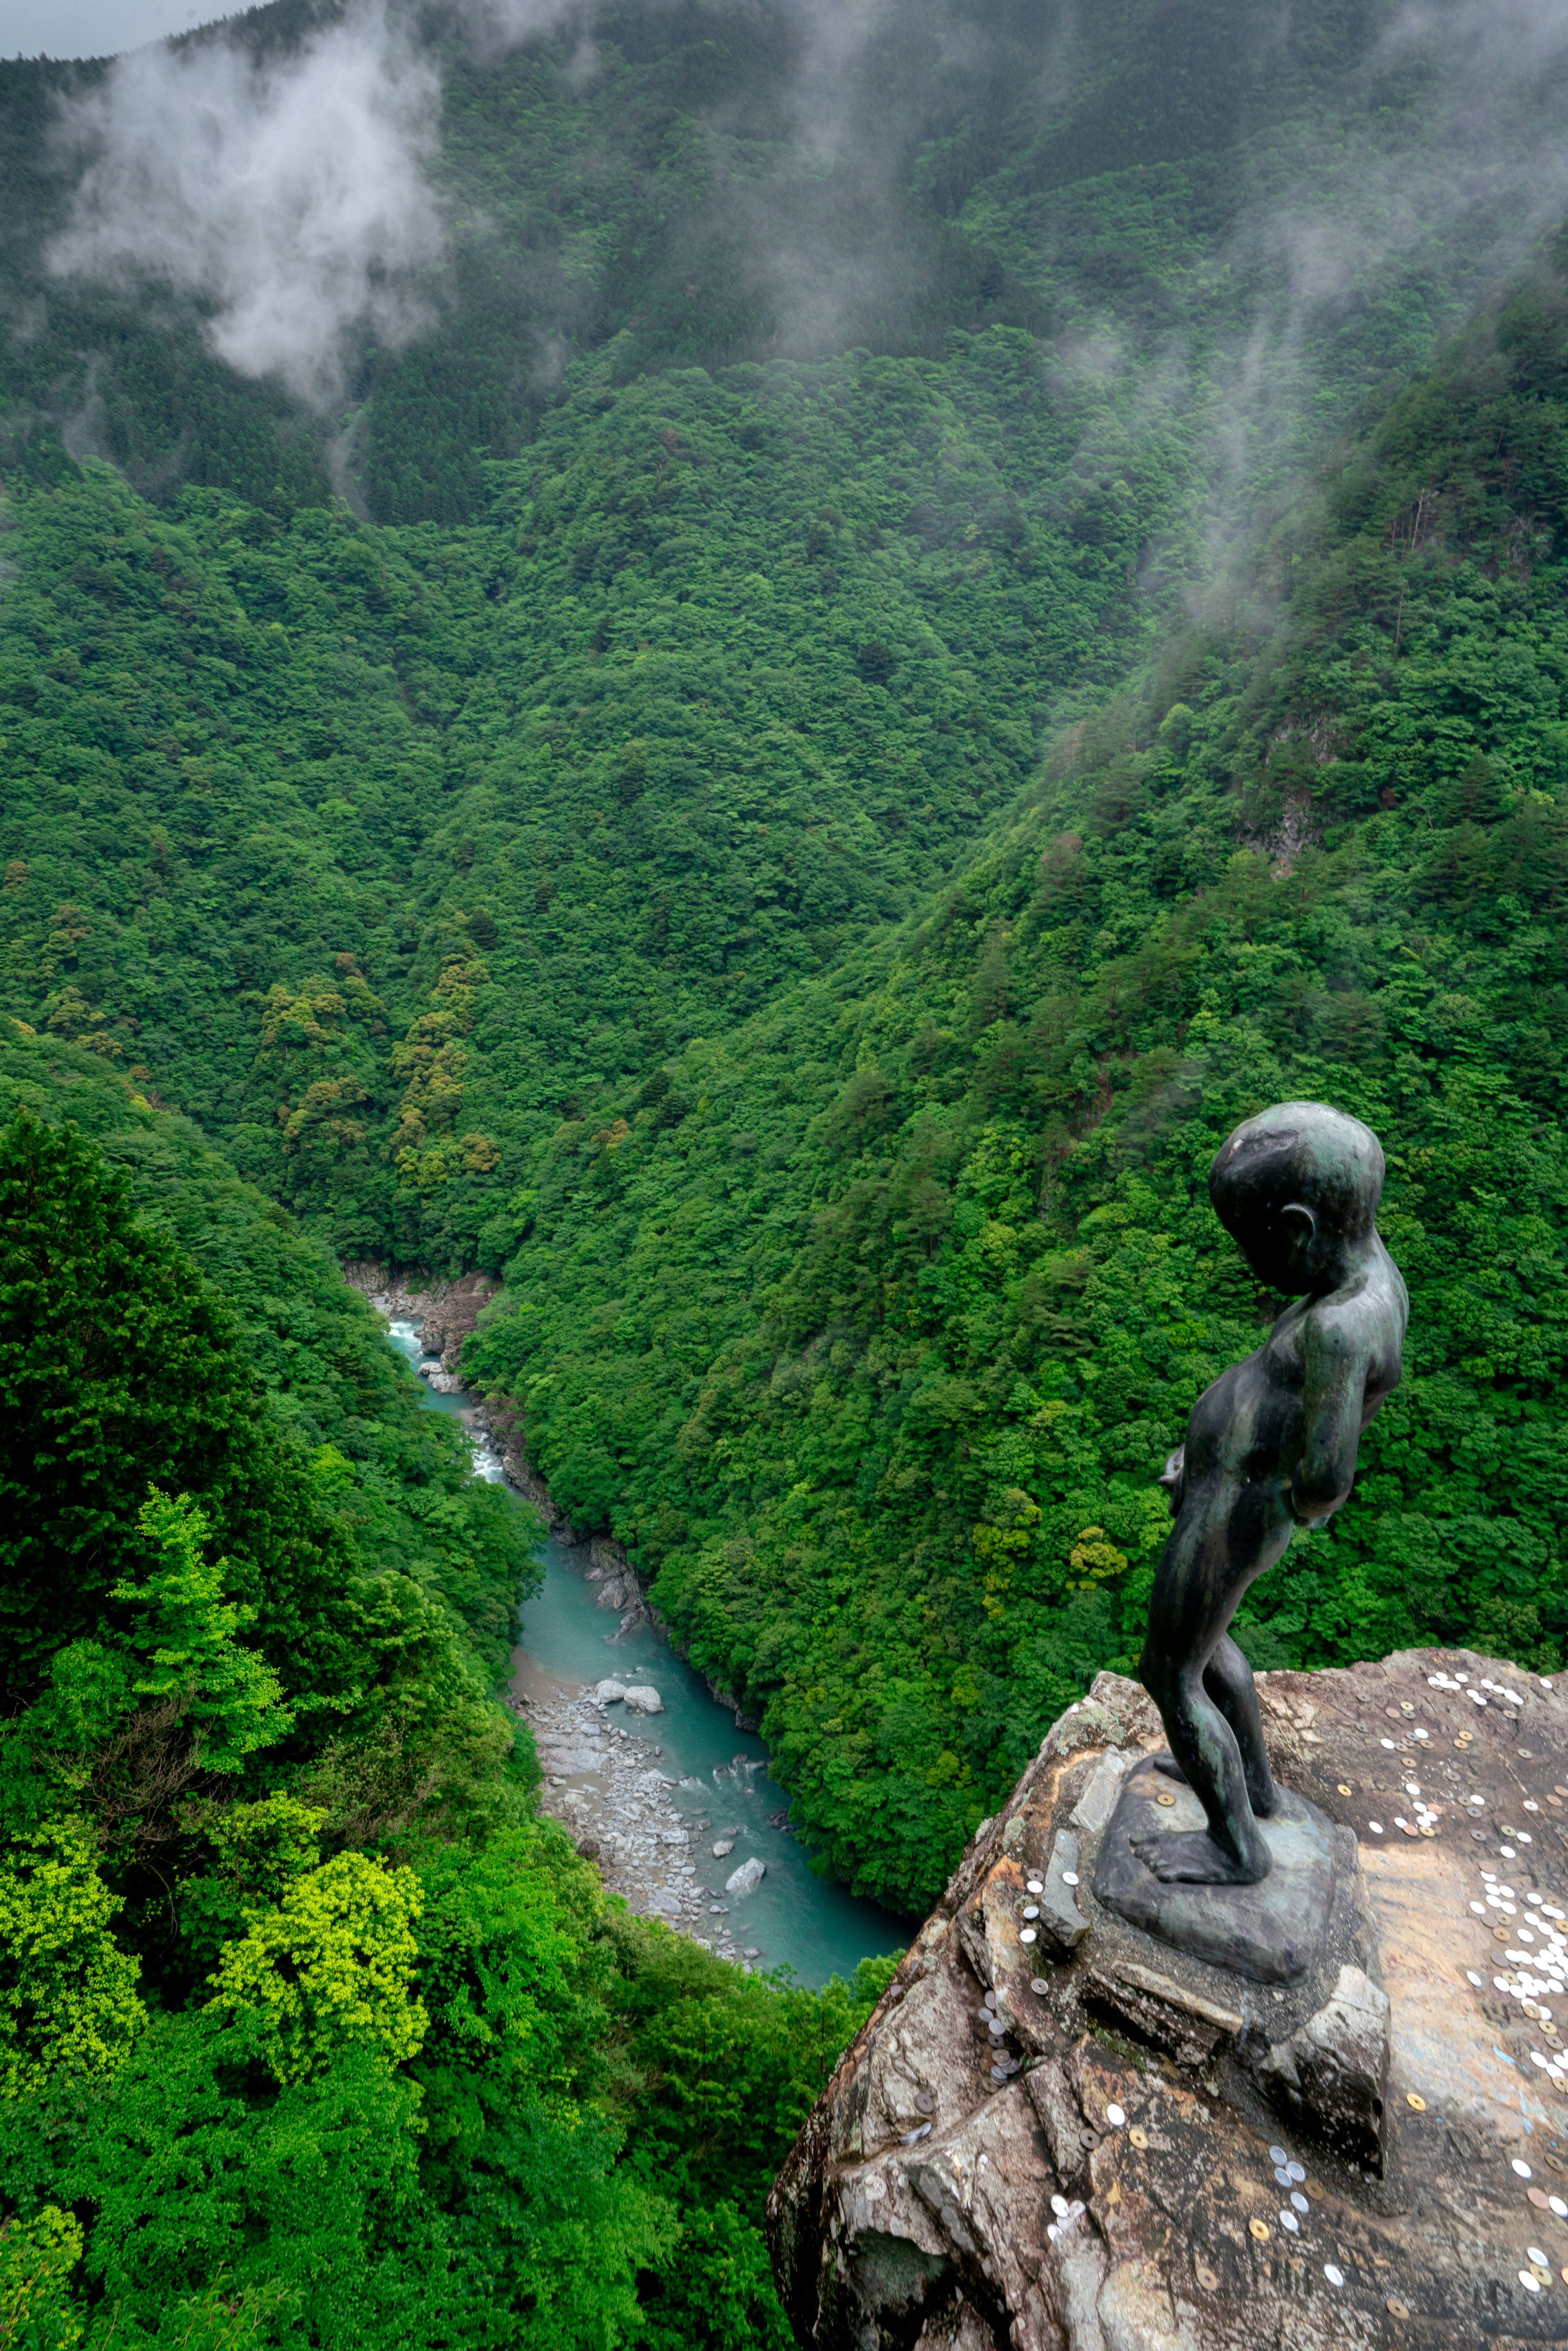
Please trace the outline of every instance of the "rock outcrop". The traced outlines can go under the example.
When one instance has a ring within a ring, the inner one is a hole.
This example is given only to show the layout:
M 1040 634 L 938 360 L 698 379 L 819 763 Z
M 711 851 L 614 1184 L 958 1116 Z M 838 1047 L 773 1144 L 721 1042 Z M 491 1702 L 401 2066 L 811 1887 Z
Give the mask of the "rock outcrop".
M 1387 2343 L 1457 2351 L 1568 2340 L 1568 1701 L 1548 1684 L 1468 1653 L 1410 1652 L 1350 1670 L 1259 1677 L 1277 1776 L 1325 1818 L 1333 1856 L 1331 1915 L 1296 1980 L 1245 1977 L 1169 1947 L 1095 1900 L 1095 1860 L 1120 1803 L 1167 1785 L 1148 1766 L 1164 1736 L 1141 1689 L 1110 1675 L 1054 1726 L 1002 1813 L 982 1826 L 943 1898 L 803 2128 L 768 2204 L 775 2271 L 799 2343 L 830 2351 L 1314 2351 Z

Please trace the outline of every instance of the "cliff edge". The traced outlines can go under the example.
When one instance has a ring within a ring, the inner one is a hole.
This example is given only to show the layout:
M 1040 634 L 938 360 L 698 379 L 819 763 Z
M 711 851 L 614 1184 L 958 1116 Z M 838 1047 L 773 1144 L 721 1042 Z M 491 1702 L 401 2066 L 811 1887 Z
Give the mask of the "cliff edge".
M 1095 1899 L 1125 1806 L 1191 1801 L 1151 1767 L 1164 1740 L 1154 1708 L 1135 1684 L 1108 1674 L 1053 1727 L 1006 1807 L 983 1826 L 894 1981 L 810 2116 L 769 2199 L 775 2273 L 799 2342 L 829 2351 L 1279 2351 L 1393 2344 L 1453 2350 L 1568 2342 L 1568 1690 L 1465 1651 L 1418 1651 L 1351 1669 L 1259 1677 L 1278 1780 L 1319 1816 L 1328 1874 L 1316 1940 L 1242 1974 L 1157 1939 Z

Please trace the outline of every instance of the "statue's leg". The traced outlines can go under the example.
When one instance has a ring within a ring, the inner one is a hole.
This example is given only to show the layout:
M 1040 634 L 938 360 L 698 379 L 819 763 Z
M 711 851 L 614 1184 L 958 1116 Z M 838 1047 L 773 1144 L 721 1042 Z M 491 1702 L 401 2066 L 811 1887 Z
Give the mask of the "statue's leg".
M 1267 1876 L 1272 1861 L 1253 1813 L 1241 1752 L 1233 1730 L 1205 1688 L 1201 1669 L 1194 1664 L 1161 1680 L 1150 1692 L 1156 1698 L 1173 1755 L 1185 1779 L 1202 1802 L 1209 1823 L 1207 1831 L 1186 1833 L 1152 1831 L 1132 1838 L 1133 1850 L 1165 1882 L 1251 1884 Z
M 1222 1476 L 1188 1493 L 1157 1572 L 1140 1676 L 1159 1709 L 1173 1757 L 1206 1810 L 1208 1831 L 1181 1834 L 1151 1831 L 1133 1839 L 1133 1848 L 1157 1876 L 1169 1883 L 1256 1883 L 1268 1875 L 1271 1858 L 1254 1815 L 1241 1748 L 1230 1722 L 1207 1686 L 1207 1668 L 1225 1645 L 1227 1626 L 1242 1593 L 1273 1549 L 1273 1529 L 1254 1523 L 1249 1491 L 1235 1479 Z M 1225 1656 L 1218 1676 L 1227 1697 L 1245 1695 Z M 1262 1738 L 1252 1698 L 1260 1753 Z
M 1249 1797 L 1255 1816 L 1270 1818 L 1279 1809 L 1279 1798 L 1266 1751 L 1259 1702 L 1253 1675 L 1243 1652 L 1228 1634 L 1220 1638 L 1204 1671 L 1205 1688 L 1228 1723 L 1239 1745 Z

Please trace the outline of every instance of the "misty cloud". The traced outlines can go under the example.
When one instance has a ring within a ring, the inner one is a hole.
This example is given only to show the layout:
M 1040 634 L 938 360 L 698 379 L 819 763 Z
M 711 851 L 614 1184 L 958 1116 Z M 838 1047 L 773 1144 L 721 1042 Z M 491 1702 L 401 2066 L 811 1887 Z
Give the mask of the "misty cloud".
M 443 253 L 444 223 L 425 170 L 437 138 L 438 78 L 375 6 L 314 37 L 289 60 L 260 68 L 232 40 L 147 49 L 117 61 L 101 89 L 69 107 L 61 135 L 90 156 L 76 193 L 71 222 L 47 256 L 55 273 L 162 281 L 214 303 L 209 336 L 216 354 L 246 375 L 278 374 L 298 396 L 323 405 L 340 390 L 343 345 L 350 329 L 365 324 L 386 345 L 406 341 L 428 318 L 411 281 Z

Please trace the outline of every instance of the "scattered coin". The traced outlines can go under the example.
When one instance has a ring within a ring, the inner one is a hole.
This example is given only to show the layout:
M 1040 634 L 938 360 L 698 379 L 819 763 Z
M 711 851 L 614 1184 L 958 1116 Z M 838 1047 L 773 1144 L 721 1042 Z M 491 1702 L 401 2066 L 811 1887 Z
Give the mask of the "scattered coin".
M 1542 2210 L 1549 2210 L 1549 2200 L 1543 2190 L 1533 2185 L 1527 2191 L 1527 2198 L 1531 2204 Z
M 1260 2219 L 1255 2218 L 1249 2224 L 1250 2235 L 1260 2243 L 1269 2241 L 1270 2234 L 1268 2225 Z
M 1391 1719 L 1398 1720 L 1401 1709 L 1396 1706 L 1390 1706 L 1385 1708 L 1385 1713 Z
M 1386 2299 L 1385 2307 L 1389 2314 L 1398 2319 L 1407 2318 L 1409 2314 L 1408 2308 L 1396 2297 L 1390 2296 Z
M 1283 2166 L 1290 2160 L 1288 2151 L 1281 2147 L 1271 2146 L 1269 2150 L 1270 2159 L 1275 2165 Z
M 1304 2182 L 1306 2176 L 1304 2168 L 1298 2161 L 1291 2161 L 1286 2167 L 1289 2179 L 1296 2182 Z
M 1205 2263 L 1196 2262 L 1194 2273 L 1197 2282 L 1204 2290 L 1211 2292 L 1217 2290 L 1219 2283 L 1218 2274 Z
M 1531 2179 L 1533 2176 L 1531 2166 L 1520 2158 L 1511 2160 L 1511 2168 L 1517 2176 L 1526 2180 Z
M 1059 2193 L 1051 2195 L 1051 2204 L 1053 2213 L 1060 2219 L 1067 2217 L 1070 2210 L 1068 2200 Z
M 1049 1980 L 1036 1978 L 1031 1980 L 1030 1989 L 1038 1995 L 1042 1995 L 1050 1990 Z
M 1037 1938 L 1037 1930 L 1031 1927 L 1023 1928 L 1020 1932 L 1019 1938 L 1020 1943 L 1027 1946 L 1034 1943 Z
M 1162 1807 L 1175 1806 L 1176 1799 L 1175 1795 L 1167 1792 L 1161 1792 L 1155 1796 L 1155 1802 Z
M 1310 2210 L 1310 2205 L 1307 2198 L 1300 2189 L 1292 2190 L 1290 2200 L 1296 2212 L 1305 2216 Z
M 1324 2274 L 1329 2283 L 1336 2287 L 1343 2286 L 1343 2273 L 1336 2264 L 1330 2262 L 1324 2264 Z
M 1026 1891 L 1032 1896 L 1038 1896 L 1044 1891 L 1042 1883 L 1033 1880 L 1027 1881 Z
M 1079 1876 L 1075 1873 L 1063 1871 L 1062 1876 L 1062 1883 L 1069 1886 L 1076 1887 L 1080 1882 Z
M 1149 2143 L 1147 2134 L 1140 2127 L 1134 2126 L 1128 2132 L 1129 2141 L 1134 2147 L 1140 2149 L 1146 2149 Z
M 1113 2104 L 1107 2106 L 1106 2113 L 1108 2122 L 1116 2128 L 1124 2126 L 1126 2120 L 1124 2110 L 1118 2104 Z
M 1542 2289 L 1542 2282 L 1532 2271 L 1521 2270 L 1518 2274 L 1521 2284 L 1532 2294 L 1539 2294 Z
M 1426 2111 L 1427 2104 L 1424 2098 L 1414 2093 L 1406 2094 L 1406 2103 L 1414 2111 L 1422 2112 Z
M 1421 1833 L 1416 1827 L 1403 1822 L 1396 1823 L 1400 1828 L 1403 1834 L 1409 1837 L 1416 1837 Z
M 1337 1792 L 1343 1796 L 1350 1796 L 1353 1792 L 1353 1787 L 1346 1783 L 1337 1783 Z

